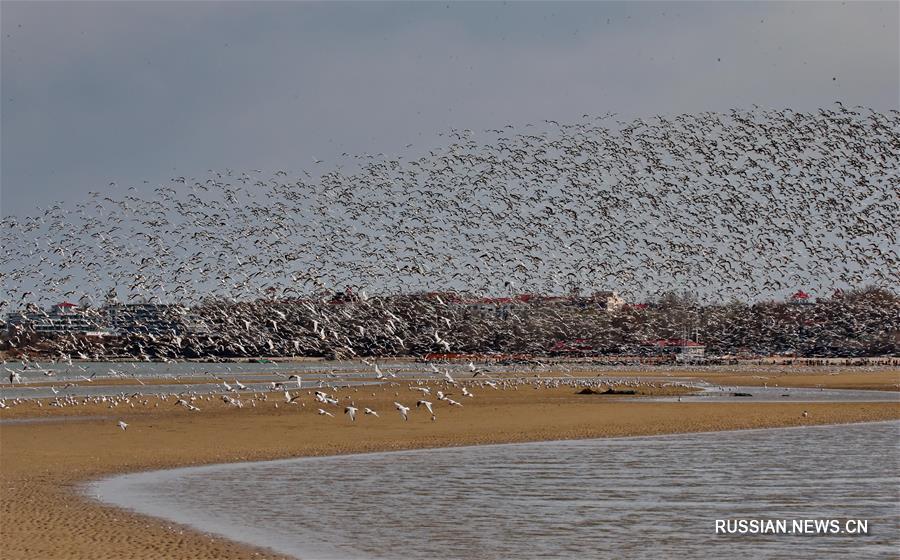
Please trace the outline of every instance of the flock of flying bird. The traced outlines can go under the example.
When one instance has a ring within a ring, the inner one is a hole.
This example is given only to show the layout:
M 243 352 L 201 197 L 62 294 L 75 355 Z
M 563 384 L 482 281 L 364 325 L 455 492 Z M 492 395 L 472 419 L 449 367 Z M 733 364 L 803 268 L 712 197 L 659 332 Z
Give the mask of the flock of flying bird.
M 318 388 L 304 388 L 302 377 L 293 373 L 286 382 L 273 381 L 265 388 L 250 388 L 235 378 L 230 382 L 216 376 L 221 383 L 213 389 L 204 392 L 193 389 L 165 394 L 146 394 L 140 391 L 122 392 L 116 395 L 88 396 L 63 395 L 47 400 L 48 406 L 60 408 L 92 406 L 102 406 L 110 410 L 123 409 L 158 409 L 167 407 L 180 407 L 199 414 L 207 404 L 219 401 L 226 407 L 239 409 L 265 406 L 306 408 L 307 400 L 318 416 L 333 417 L 342 410 L 351 422 L 356 422 L 361 407 L 365 416 L 380 418 L 378 411 L 358 404 L 361 391 L 375 398 L 377 390 L 394 392 L 393 407 L 403 421 L 408 421 L 413 410 L 426 411 L 432 422 L 437 421 L 437 408 L 442 405 L 447 408 L 464 407 L 463 403 L 453 398 L 474 399 L 478 390 L 558 389 L 562 388 L 599 390 L 616 388 L 645 389 L 665 387 L 696 389 L 693 384 L 676 381 L 664 382 L 635 379 L 627 380 L 565 376 L 561 377 L 495 377 L 470 363 L 470 368 L 480 374 L 481 378 L 457 379 L 447 370 L 440 370 L 432 365 L 427 375 L 408 384 L 408 391 L 415 394 L 413 405 L 407 406 L 401 402 L 400 383 L 389 381 L 367 387 L 344 384 L 339 381 L 328 384 L 320 382 Z M 33 400 L 24 398 L 0 399 L 0 408 L 9 409 Z M 120 419 L 117 424 L 122 431 L 126 430 L 129 424 Z M 45 405 L 40 399 L 34 401 L 39 408 Z M 283 399 L 272 397 L 283 390 Z M 347 395 L 341 396 L 340 391 L 346 391 Z
M 365 155 L 321 174 L 212 172 L 205 178 L 178 177 L 156 189 L 116 186 L 117 195 L 95 193 L 75 206 L 56 204 L 31 217 L 5 217 L 0 224 L 0 315 L 67 299 L 99 305 L 111 299 L 214 306 L 248 304 L 242 317 L 228 306 L 229 345 L 249 348 L 256 323 L 278 332 L 281 312 L 259 316 L 247 302 L 312 299 L 352 286 L 364 301 L 368 293 L 394 294 L 441 290 L 498 295 L 615 288 L 630 295 L 689 289 L 705 297 L 742 297 L 750 300 L 802 287 L 900 286 L 896 218 L 900 213 L 900 113 L 837 105 L 810 112 L 759 109 L 618 121 L 611 114 L 565 125 L 553 122 L 483 131 L 452 130 L 441 148 L 406 156 Z M 325 346 L 346 345 L 323 313 L 309 325 Z M 435 346 L 449 352 L 453 325 L 449 317 L 432 317 Z M 394 315 L 378 327 L 389 340 L 412 318 Z M 175 347 L 182 345 L 178 336 L 167 340 Z

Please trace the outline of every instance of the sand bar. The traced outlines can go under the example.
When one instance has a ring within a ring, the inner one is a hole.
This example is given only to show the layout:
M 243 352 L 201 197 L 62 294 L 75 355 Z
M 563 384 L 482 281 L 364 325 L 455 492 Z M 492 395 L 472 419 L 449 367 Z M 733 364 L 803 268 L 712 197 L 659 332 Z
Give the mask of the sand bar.
M 109 419 L 0 426 L 0 484 L 2 488 L 0 542 L 4 558 L 245 558 L 278 557 L 268 552 L 97 504 L 77 494 L 85 481 L 116 473 L 202 464 L 318 455 L 473 444 L 653 434 L 900 419 L 900 403 L 656 403 L 618 397 L 575 395 L 572 388 L 501 390 L 479 389 L 473 399 L 462 398 L 463 408 L 436 402 L 437 422 L 420 409 L 405 423 L 393 408 L 394 399 L 413 407 L 418 395 L 404 387 L 343 389 L 339 394 L 342 404 L 350 397 L 359 406 L 379 410 L 381 418 L 362 417 L 354 424 L 335 407 L 335 419 L 315 414 L 319 405 L 304 393 L 303 405 L 287 405 L 272 393 L 269 401 L 238 409 L 217 400 L 196 402 L 202 412 L 191 412 L 168 401 L 156 408 L 154 400 L 133 409 L 92 405 L 77 407 L 78 415 L 103 415 Z M 5 418 L 34 416 L 35 411 L 17 408 L 0 415 Z M 130 423 L 124 433 L 115 425 L 118 418 Z

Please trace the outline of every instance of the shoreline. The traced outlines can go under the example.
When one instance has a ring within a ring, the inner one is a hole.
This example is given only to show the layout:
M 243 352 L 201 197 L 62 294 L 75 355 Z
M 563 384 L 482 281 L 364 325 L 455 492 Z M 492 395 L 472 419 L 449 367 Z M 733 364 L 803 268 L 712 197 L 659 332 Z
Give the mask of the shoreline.
M 500 380 L 549 378 L 608 379 L 620 380 L 649 378 L 658 380 L 667 379 L 674 381 L 703 382 L 714 385 L 757 387 L 768 385 L 790 388 L 817 388 L 900 392 L 900 368 L 892 367 L 878 368 L 871 371 L 849 370 L 845 368 L 832 368 L 827 372 L 794 369 L 782 367 L 736 370 L 726 368 L 699 370 L 648 369 L 644 370 L 594 370 L 588 369 L 570 372 L 562 369 L 550 369 L 542 371 L 503 371 L 490 373 L 491 379 Z M 324 367 L 321 371 L 287 370 L 280 372 L 281 376 L 265 372 L 244 372 L 236 374 L 214 376 L 192 374 L 172 377 L 158 376 L 115 378 L 98 378 L 86 384 L 79 381 L 55 381 L 43 379 L 16 384 L 0 384 L 0 397 L 4 389 L 19 389 L 57 387 L 70 383 L 75 386 L 98 387 L 120 386 L 138 390 L 143 386 L 220 384 L 239 377 L 244 383 L 267 383 L 274 380 L 286 383 L 282 376 L 296 373 L 313 377 L 304 381 L 311 383 L 323 382 L 339 384 L 345 382 L 378 382 L 379 378 L 354 373 L 355 377 L 324 379 L 320 376 L 328 371 Z M 474 382 L 483 381 L 488 378 L 459 377 L 459 382 Z M 439 381 L 424 374 L 418 377 L 429 383 Z M 409 377 L 386 380 L 404 383 L 409 382 Z
M 81 482 L 80 491 L 82 496 L 90 486 L 122 476 L 152 473 L 225 467 L 236 467 L 262 463 L 275 463 L 308 460 L 327 459 L 336 457 L 373 456 L 422 451 L 436 451 L 450 449 L 483 448 L 562 442 L 574 442 L 613 439 L 625 441 L 695 435 L 704 435 L 726 433 L 733 433 L 815 429 L 859 425 L 874 425 L 900 423 L 900 418 L 892 419 L 797 425 L 785 425 L 766 427 L 742 428 L 729 428 L 693 431 L 676 431 L 663 433 L 636 435 L 619 435 L 600 437 L 545 439 L 514 441 L 503 441 L 491 443 L 466 443 L 452 444 L 430 447 L 415 447 L 379 450 L 353 451 L 342 453 L 315 455 L 304 455 L 255 460 L 178 466 L 152 470 L 137 470 L 110 474 L 106 476 Z M 85 496 L 90 500 L 97 501 L 89 496 Z
M 202 525 L 191 521 L 183 522 L 173 521 L 164 516 L 140 512 L 124 505 L 119 505 L 96 496 L 91 496 L 95 492 L 102 492 L 102 485 L 109 483 L 116 484 L 116 480 L 123 477 L 137 477 L 148 476 L 152 477 L 158 473 L 164 473 L 164 477 L 195 474 L 211 471 L 220 473 L 224 470 L 246 468 L 252 465 L 285 463 L 326 461 L 335 457 L 378 456 L 433 451 L 549 444 L 560 442 L 586 442 L 602 440 L 616 440 L 628 442 L 660 438 L 676 438 L 696 435 L 733 434 L 740 432 L 762 432 L 827 429 L 832 429 L 850 426 L 869 426 L 892 425 L 900 426 L 900 418 L 893 420 L 869 421 L 861 422 L 736 429 L 730 429 L 690 432 L 677 432 L 665 434 L 631 436 L 627 435 L 598 438 L 558 439 L 479 444 L 472 445 L 466 444 L 380 451 L 351 452 L 339 455 L 302 456 L 244 462 L 218 463 L 177 467 L 158 470 L 132 472 L 116 474 L 84 482 L 77 487 L 77 495 L 107 507 L 117 509 L 127 515 L 138 515 L 174 524 L 189 531 L 210 537 L 229 538 L 222 529 L 204 529 Z M 277 557 L 306 559 L 305 556 L 284 555 L 269 549 L 263 549 Z M 259 547 L 250 541 L 236 540 L 237 544 L 252 547 Z
M 137 413 L 115 410 L 113 418 L 0 426 L 4 452 L 0 456 L 0 481 L 3 491 L 2 517 L 16 521 L 0 526 L 0 542 L 7 558 L 159 558 L 276 558 L 278 554 L 98 503 L 81 491 L 92 482 L 120 474 L 213 464 L 459 446 L 610 437 L 626 437 L 896 420 L 900 419 L 900 403 L 663 403 L 576 395 L 569 389 L 482 390 L 461 408 L 436 405 L 437 423 L 413 409 L 409 422 L 403 422 L 392 408 L 394 399 L 410 405 L 415 396 L 409 392 L 383 388 L 364 394 L 345 388 L 340 396 L 359 400 L 358 406 L 371 406 L 381 413 L 380 419 L 366 417 L 352 423 L 335 409 L 336 419 L 315 415 L 315 404 L 305 407 L 272 406 L 239 409 L 202 403 L 203 412 L 192 414 L 180 407 Z M 119 416 L 131 425 L 123 433 L 115 424 Z M 54 527 L 54 540 L 45 539 L 47 526 Z

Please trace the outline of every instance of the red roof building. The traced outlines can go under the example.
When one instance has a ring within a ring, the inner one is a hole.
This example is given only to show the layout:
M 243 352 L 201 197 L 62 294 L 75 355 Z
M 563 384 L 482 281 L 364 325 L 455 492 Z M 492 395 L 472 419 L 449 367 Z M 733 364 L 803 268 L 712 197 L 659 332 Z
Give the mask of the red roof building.
M 792 304 L 805 305 L 813 303 L 810 294 L 807 293 L 801 290 L 799 290 L 790 296 L 790 303 Z
M 77 305 L 67 301 L 63 302 L 55 305 L 53 310 L 54 314 L 59 315 L 68 315 L 75 314 L 76 312 Z

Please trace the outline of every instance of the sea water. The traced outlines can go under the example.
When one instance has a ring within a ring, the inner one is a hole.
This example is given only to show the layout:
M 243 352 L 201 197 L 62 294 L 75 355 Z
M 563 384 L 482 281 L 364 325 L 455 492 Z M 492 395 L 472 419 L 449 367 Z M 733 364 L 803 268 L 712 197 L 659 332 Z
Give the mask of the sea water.
M 681 435 L 479 446 L 207 466 L 125 475 L 92 484 L 87 492 L 105 502 L 304 559 L 527 558 L 729 558 L 898 558 L 900 544 L 900 422 L 738 431 Z M 715 533 L 716 520 L 860 519 L 868 521 L 868 534 L 811 534 L 740 535 Z

